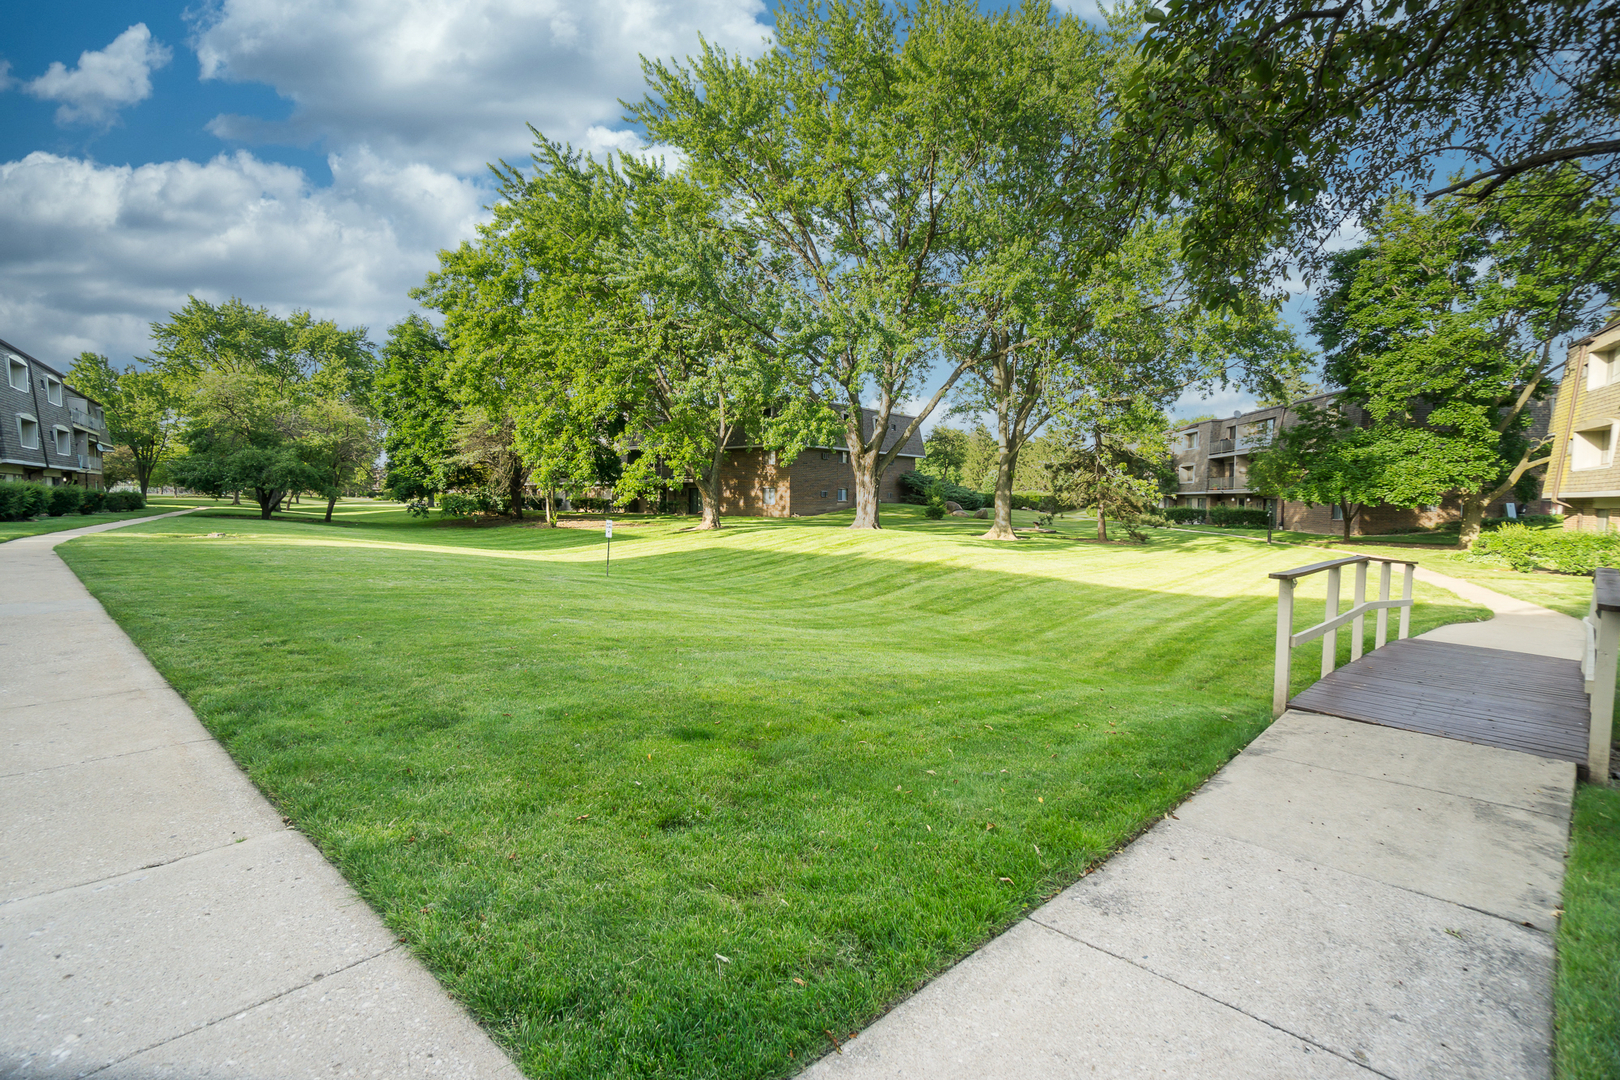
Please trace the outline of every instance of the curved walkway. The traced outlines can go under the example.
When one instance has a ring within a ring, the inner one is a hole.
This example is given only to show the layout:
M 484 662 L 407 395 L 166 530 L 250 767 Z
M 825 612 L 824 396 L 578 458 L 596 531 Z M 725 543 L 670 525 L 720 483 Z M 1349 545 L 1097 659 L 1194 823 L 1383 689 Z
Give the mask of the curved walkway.
M 932 1080 L 1070 1077 L 1399 1078 L 1547 1079 L 1551 1075 L 1553 942 L 1575 777 L 1573 764 L 1291 709 L 1184 804 L 1104 865 L 924 988 L 806 1073 L 815 1080 L 917 1077 Z M 1584 643 L 1578 620 L 1421 569 L 1420 577 L 1493 609 L 1493 620 L 1444 627 L 1426 636 L 1495 648 L 1578 657 Z
M 517 1079 L 517 1069 L 393 936 L 305 837 L 287 827 L 171 688 L 51 549 L 74 537 L 172 514 L 0 543 L 0 927 L 0 1076 L 138 1078 L 451 1077 Z

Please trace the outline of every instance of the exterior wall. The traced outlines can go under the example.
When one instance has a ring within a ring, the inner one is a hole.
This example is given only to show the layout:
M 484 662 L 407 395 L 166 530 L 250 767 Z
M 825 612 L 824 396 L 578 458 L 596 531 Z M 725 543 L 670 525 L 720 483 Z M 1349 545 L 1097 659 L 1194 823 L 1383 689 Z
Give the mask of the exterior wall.
M 724 515 L 770 517 L 789 517 L 792 497 L 790 469 L 773 461 L 773 455 L 757 449 L 728 450 L 721 472 L 721 510 Z M 772 505 L 765 504 L 765 488 L 775 488 L 775 499 Z
M 0 340 L 0 480 L 28 480 L 54 484 L 76 484 L 102 488 L 99 444 L 105 429 L 99 405 L 73 389 L 58 371 Z M 22 446 L 18 421 L 25 414 L 35 419 L 39 427 L 39 446 L 34 449 Z M 14 388 L 9 379 L 13 358 L 27 366 L 27 389 Z M 58 453 L 55 432 L 65 432 L 70 443 L 67 453 Z M 56 384 L 58 402 L 52 401 L 46 384 Z
M 810 449 L 801 453 L 791 466 L 793 498 L 791 512 L 801 517 L 849 509 L 854 506 L 854 470 L 847 461 L 840 461 L 841 451 L 830 449 Z M 845 490 L 846 499 L 838 500 L 839 489 Z M 880 494 L 880 501 L 894 501 L 892 497 Z M 889 477 L 885 476 L 880 492 L 886 487 Z
M 1564 528 L 1585 531 L 1611 529 L 1611 517 L 1620 518 L 1620 455 L 1616 455 L 1616 443 L 1620 441 L 1620 344 L 1620 323 L 1613 323 L 1596 334 L 1575 343 L 1569 351 L 1564 377 L 1552 408 L 1552 456 L 1543 493 L 1565 512 Z M 1603 451 L 1593 445 L 1592 436 L 1601 432 L 1607 445 Z

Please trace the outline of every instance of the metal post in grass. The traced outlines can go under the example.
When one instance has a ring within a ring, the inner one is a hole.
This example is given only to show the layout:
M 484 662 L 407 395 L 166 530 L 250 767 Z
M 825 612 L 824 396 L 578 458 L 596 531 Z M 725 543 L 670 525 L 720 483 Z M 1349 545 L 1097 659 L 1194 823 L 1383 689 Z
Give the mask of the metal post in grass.
M 1295 582 L 1292 578 L 1278 578 L 1279 590 L 1274 672 L 1273 717 L 1280 717 L 1287 707 L 1291 668 L 1293 606 Z
M 609 517 L 605 522 L 606 553 L 605 576 L 610 576 L 611 570 L 611 543 L 613 524 Z

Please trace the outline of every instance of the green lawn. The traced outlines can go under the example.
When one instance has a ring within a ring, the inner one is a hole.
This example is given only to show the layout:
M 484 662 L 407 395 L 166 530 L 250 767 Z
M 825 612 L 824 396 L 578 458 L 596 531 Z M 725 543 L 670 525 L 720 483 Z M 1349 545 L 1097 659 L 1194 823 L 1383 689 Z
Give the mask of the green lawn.
M 1275 590 L 1266 573 L 1313 559 L 1232 537 L 1156 532 L 1146 548 L 1046 536 L 1011 545 L 977 539 L 983 520 L 923 521 L 918 508 L 886 507 L 884 532 L 849 532 L 847 514 L 792 521 L 734 520 L 719 534 L 692 530 L 692 518 L 617 518 L 609 578 L 600 531 L 417 521 L 383 504 L 347 503 L 331 526 L 308 513 L 262 523 L 251 508 L 212 510 L 76 540 L 58 549 L 253 778 L 534 1077 L 771 1077 L 791 1074 L 996 933 L 1162 816 L 1268 724 Z M 1487 613 L 1420 586 L 1413 631 Z M 1300 627 L 1319 617 L 1320 576 L 1302 588 Z M 1294 668 L 1301 687 L 1317 668 L 1315 646 L 1302 647 Z
M 1620 790 L 1585 785 L 1578 791 L 1563 897 L 1565 912 L 1558 929 L 1557 1024 L 1556 1069 L 1559 1080 L 1606 1080 L 1620 1075 Z

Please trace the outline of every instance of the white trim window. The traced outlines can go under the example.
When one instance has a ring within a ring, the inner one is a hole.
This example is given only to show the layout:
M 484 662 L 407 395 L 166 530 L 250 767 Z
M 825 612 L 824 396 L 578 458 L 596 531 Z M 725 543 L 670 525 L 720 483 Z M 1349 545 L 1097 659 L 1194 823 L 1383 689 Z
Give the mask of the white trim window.
M 65 457 L 73 456 L 72 434 L 69 429 L 58 425 L 53 427 L 53 435 L 56 455 Z
M 841 488 L 837 490 L 837 501 L 841 503 L 848 501 L 848 488 Z
M 37 419 L 30 415 L 18 414 L 17 419 L 18 426 L 19 442 L 22 448 L 36 450 L 40 448 L 40 431 Z
M 777 490 L 775 487 L 766 487 L 764 490 L 764 504 L 767 506 L 774 506 L 776 502 Z
M 1620 379 L 1620 349 L 1611 348 L 1600 351 L 1594 351 L 1589 354 L 1587 366 L 1587 390 L 1595 390 L 1609 385 Z
M 48 402 L 55 406 L 61 406 L 63 402 L 63 383 L 52 375 L 46 375 L 43 380 Z
M 1570 438 L 1570 467 L 1572 471 L 1590 470 L 1608 467 L 1612 464 L 1615 440 L 1614 423 L 1605 426 L 1575 431 Z
M 27 393 L 29 389 L 29 372 L 27 363 L 19 357 L 9 354 L 7 364 L 9 385 L 16 391 Z

